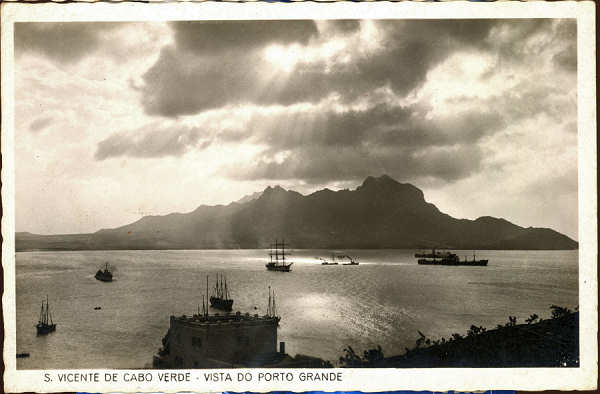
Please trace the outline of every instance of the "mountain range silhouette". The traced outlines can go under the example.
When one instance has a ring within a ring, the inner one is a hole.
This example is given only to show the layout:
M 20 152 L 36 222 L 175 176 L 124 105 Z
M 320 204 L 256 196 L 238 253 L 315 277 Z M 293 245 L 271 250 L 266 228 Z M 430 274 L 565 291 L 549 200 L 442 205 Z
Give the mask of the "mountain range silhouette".
M 414 248 L 558 250 L 578 248 L 578 243 L 565 235 L 548 228 L 521 227 L 501 218 L 486 216 L 473 220 L 454 218 L 442 212 L 434 205 L 425 201 L 423 192 L 412 184 L 398 182 L 387 175 L 377 177 L 368 177 L 354 190 L 335 191 L 323 189 L 306 196 L 294 191 L 275 186 L 227 205 L 201 206 L 189 213 L 175 213 L 162 216 L 146 216 L 133 223 L 113 229 L 105 229 L 89 234 L 54 235 L 16 234 L 16 250 L 157 249 L 266 248 L 276 239 L 284 239 L 293 248 Z

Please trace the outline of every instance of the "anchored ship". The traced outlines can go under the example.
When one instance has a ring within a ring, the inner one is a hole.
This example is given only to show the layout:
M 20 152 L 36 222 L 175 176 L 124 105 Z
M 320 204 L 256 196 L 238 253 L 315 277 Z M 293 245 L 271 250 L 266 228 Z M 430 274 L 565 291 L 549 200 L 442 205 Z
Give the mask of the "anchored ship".
M 287 272 L 291 272 L 291 267 L 293 263 L 286 263 L 286 256 L 288 255 L 285 251 L 285 242 L 283 241 L 280 243 L 276 240 L 274 245 L 271 245 L 271 250 L 269 254 L 270 262 L 265 265 L 268 270 L 272 271 Z
M 233 301 L 230 297 L 227 285 L 227 282 L 221 274 L 221 276 L 217 275 L 215 286 L 213 289 L 213 293 L 210 297 L 210 306 L 214 308 L 226 311 L 231 311 L 232 309 Z
M 468 260 L 466 259 L 461 261 L 457 254 L 448 252 L 448 254 L 441 257 L 433 257 L 430 259 L 419 259 L 417 264 L 424 265 L 440 265 L 463 266 L 487 266 L 489 260 L 477 260 L 474 253 L 473 256 L 473 260 Z M 434 249 L 431 255 L 436 256 Z
M 344 259 L 348 259 L 349 262 L 348 263 L 344 263 L 341 265 L 359 265 L 359 263 L 356 258 L 353 257 L 349 255 L 341 255 L 338 257 Z
M 95 275 L 95 278 L 100 281 L 107 282 L 111 282 L 113 277 L 112 271 L 111 267 L 109 267 L 108 263 L 106 263 L 104 269 L 105 270 L 99 269 Z
M 53 323 L 51 313 L 49 308 L 48 295 L 45 303 L 43 300 L 42 303 L 41 310 L 38 323 L 36 326 L 37 330 L 37 335 L 45 335 L 56 330 L 56 325 L 57 324 Z
M 335 255 L 332 255 L 332 261 L 329 261 L 323 258 L 319 257 L 317 258 L 321 261 L 321 265 L 338 265 L 338 263 L 335 257 Z

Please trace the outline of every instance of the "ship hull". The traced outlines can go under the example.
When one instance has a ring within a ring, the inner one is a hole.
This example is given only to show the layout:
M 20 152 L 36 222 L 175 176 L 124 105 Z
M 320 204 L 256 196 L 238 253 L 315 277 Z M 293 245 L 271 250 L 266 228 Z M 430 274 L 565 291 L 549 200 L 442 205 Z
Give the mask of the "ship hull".
M 95 279 L 96 279 L 100 281 L 107 282 L 112 282 L 112 275 L 108 275 L 103 273 L 98 272 L 97 274 L 96 272 Z
M 232 311 L 232 307 L 233 301 L 232 299 L 225 299 L 217 297 L 211 296 L 210 299 L 210 303 L 212 308 L 214 308 L 226 311 Z
M 292 264 L 287 265 L 281 264 L 269 263 L 265 265 L 267 269 L 271 271 L 286 272 L 290 272 Z
M 50 324 L 38 323 L 36 326 L 38 336 L 42 335 L 46 335 L 56 330 L 56 324 Z
M 435 265 L 458 266 L 487 266 L 488 260 L 461 261 L 449 260 L 433 260 L 419 259 L 418 262 L 419 265 Z

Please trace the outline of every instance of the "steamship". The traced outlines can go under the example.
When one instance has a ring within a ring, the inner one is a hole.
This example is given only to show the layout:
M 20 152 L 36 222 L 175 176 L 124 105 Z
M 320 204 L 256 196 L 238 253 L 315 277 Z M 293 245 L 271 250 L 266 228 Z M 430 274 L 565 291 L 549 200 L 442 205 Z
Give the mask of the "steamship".
M 418 262 L 419 265 L 438 265 L 461 266 L 487 266 L 489 260 L 477 260 L 474 253 L 472 260 L 461 260 L 456 254 L 452 253 L 448 253 L 443 255 L 442 257 L 433 257 L 429 259 L 419 259 Z M 437 256 L 434 249 L 431 255 L 433 256 Z

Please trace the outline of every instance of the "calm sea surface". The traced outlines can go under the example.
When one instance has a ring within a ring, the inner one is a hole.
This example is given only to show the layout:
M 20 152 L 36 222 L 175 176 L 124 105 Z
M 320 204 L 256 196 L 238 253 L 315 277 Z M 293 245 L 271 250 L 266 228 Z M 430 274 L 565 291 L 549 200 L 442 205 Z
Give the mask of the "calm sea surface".
M 279 331 L 279 341 L 285 341 L 287 353 L 312 355 L 336 361 L 348 344 L 358 351 L 381 344 L 385 355 L 401 354 L 405 346 L 412 347 L 419 336 L 417 329 L 432 338 L 447 337 L 456 332 L 464 334 L 473 323 L 491 328 L 506 322 L 509 315 L 516 315 L 521 322 L 532 313 L 548 318 L 551 303 L 574 308 L 578 303 L 578 251 L 479 251 L 476 257 L 490 259 L 489 267 L 418 266 L 413 255 L 415 250 L 367 250 L 343 251 L 358 257 L 360 266 L 322 266 L 314 257 L 332 255 L 330 250 L 293 250 L 294 267 L 291 273 L 270 272 L 265 269 L 266 252 L 262 250 L 201 250 L 196 251 L 133 251 L 21 252 L 16 255 L 17 352 L 29 352 L 30 358 L 17 360 L 19 369 L 116 368 L 142 368 L 151 366 L 152 358 L 169 326 L 169 315 L 194 314 L 205 291 L 206 275 L 210 275 L 212 285 L 216 273 L 225 273 L 234 301 L 234 311 L 265 314 L 268 298 L 268 285 L 275 289 L 278 312 L 282 318 Z M 35 329 L 42 300 L 48 294 L 57 332 L 37 338 Z M 103 283 L 94 279 L 95 271 L 107 261 L 117 267 L 114 283 Z M 473 253 L 469 252 L 457 252 L 462 257 Z

